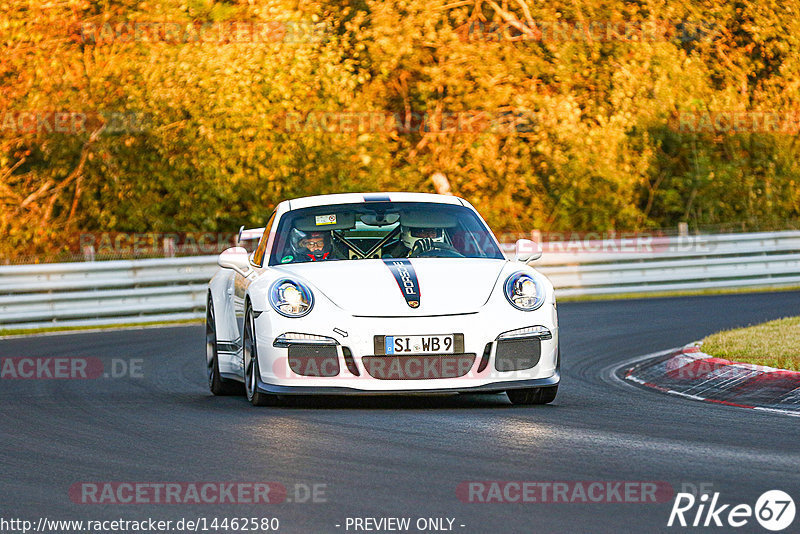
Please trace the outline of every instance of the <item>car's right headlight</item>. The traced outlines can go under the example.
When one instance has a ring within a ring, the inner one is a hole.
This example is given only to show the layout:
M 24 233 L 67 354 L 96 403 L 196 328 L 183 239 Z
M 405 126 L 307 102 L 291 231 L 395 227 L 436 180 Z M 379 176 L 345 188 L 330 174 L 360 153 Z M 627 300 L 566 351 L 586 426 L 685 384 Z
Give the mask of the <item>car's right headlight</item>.
M 541 307 L 545 300 L 546 294 L 544 285 L 533 276 L 523 272 L 518 272 L 509 276 L 506 280 L 504 287 L 505 296 L 511 305 L 520 310 L 527 311 L 532 311 Z
M 269 300 L 272 307 L 280 314 L 287 317 L 302 317 L 308 314 L 313 307 L 314 300 L 313 294 L 309 288 L 300 282 L 285 278 L 273 283 L 269 291 Z

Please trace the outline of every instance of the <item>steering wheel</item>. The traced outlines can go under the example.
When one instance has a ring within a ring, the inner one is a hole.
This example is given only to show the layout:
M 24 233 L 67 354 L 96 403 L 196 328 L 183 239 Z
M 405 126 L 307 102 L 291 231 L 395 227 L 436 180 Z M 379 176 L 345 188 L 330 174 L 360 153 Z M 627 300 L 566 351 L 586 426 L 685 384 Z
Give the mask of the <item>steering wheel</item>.
M 409 258 L 420 257 L 443 257 L 464 258 L 463 254 L 459 253 L 452 245 L 442 242 L 433 241 L 430 237 L 416 240 L 408 256 Z

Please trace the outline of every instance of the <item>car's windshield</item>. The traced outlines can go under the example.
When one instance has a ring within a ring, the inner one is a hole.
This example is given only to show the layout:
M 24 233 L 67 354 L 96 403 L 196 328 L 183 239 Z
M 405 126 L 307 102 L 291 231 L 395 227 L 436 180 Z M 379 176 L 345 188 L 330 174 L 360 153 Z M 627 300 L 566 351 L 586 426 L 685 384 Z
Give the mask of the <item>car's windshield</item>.
M 270 265 L 315 261 L 407 258 L 422 257 L 445 258 L 504 258 L 490 232 L 474 212 L 466 207 L 446 204 L 418 202 L 369 202 L 362 204 L 345 204 L 318 206 L 290 211 L 281 218 L 270 257 Z

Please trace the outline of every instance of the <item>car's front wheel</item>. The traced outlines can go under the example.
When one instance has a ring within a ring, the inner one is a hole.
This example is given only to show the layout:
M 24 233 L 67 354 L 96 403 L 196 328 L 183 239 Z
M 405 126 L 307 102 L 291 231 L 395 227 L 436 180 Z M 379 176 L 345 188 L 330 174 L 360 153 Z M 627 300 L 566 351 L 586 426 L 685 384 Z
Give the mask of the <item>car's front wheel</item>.
M 245 313 L 243 340 L 243 354 L 245 370 L 245 388 L 247 398 L 253 406 L 274 406 L 278 404 L 278 397 L 275 395 L 264 393 L 258 390 L 258 379 L 260 374 L 256 344 L 255 339 L 255 329 L 254 316 L 252 310 L 248 306 Z
M 217 348 L 215 317 L 213 302 L 210 294 L 208 298 L 206 318 L 206 354 L 208 385 L 211 392 L 216 396 L 237 395 L 242 393 L 242 389 L 241 384 L 235 381 L 222 378 L 219 368 L 219 360 Z

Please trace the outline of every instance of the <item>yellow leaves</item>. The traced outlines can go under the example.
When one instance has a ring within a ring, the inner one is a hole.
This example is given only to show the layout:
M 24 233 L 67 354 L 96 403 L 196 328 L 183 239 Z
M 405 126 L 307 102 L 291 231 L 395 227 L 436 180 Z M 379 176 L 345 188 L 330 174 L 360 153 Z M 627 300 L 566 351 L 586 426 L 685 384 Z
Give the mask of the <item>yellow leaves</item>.
M 440 0 L 431 3 L 368 0 L 365 9 L 356 13 L 331 2 L 270 0 L 257 5 L 193 0 L 171 3 L 146 3 L 102 12 L 90 22 L 129 20 L 222 21 L 277 21 L 294 24 L 293 40 L 268 42 L 116 43 L 112 46 L 83 46 L 28 19 L 28 0 L 8 0 L 13 7 L 0 23 L 0 42 L 7 43 L 0 73 L 15 80 L 5 87 L 0 105 L 14 109 L 122 109 L 152 113 L 155 125 L 144 134 L 101 139 L 111 158 L 106 169 L 87 164 L 87 187 L 109 203 L 86 219 L 128 225 L 134 218 L 122 199 L 144 199 L 162 184 L 185 189 L 189 175 L 197 196 L 187 195 L 185 202 L 217 203 L 211 213 L 226 213 L 224 206 L 252 207 L 253 198 L 275 204 L 282 196 L 367 187 L 429 190 L 432 172 L 446 172 L 456 192 L 481 200 L 482 210 L 493 225 L 550 224 L 556 226 L 636 225 L 647 219 L 637 192 L 648 177 L 669 172 L 671 203 L 656 197 L 651 224 L 671 221 L 671 213 L 685 214 L 682 196 L 691 185 L 683 165 L 701 158 L 697 177 L 722 190 L 732 175 L 720 170 L 713 139 L 687 149 L 687 140 L 668 129 L 668 119 L 683 110 L 800 108 L 800 19 L 754 1 L 746 5 L 754 20 L 736 29 L 753 37 L 739 44 L 724 32 L 736 21 L 732 8 L 724 5 L 649 4 L 635 8 L 621 2 L 600 5 L 527 2 L 533 21 L 627 20 L 635 16 L 664 21 L 718 21 L 716 39 L 686 43 L 676 39 L 628 42 L 588 39 L 571 31 L 558 38 L 516 42 L 471 38 L 459 28 L 469 21 L 475 4 Z M 522 130 L 420 130 L 288 131 L 286 114 L 354 112 L 405 113 L 478 113 L 532 117 Z M 751 174 L 770 173 L 770 190 L 790 208 L 799 204 L 796 182 L 798 156 L 788 141 L 767 154 L 780 161 L 754 164 Z M 34 154 L 46 153 L 29 172 L 40 183 L 74 163 L 80 142 L 72 148 L 50 138 L 33 140 Z M 190 213 L 160 213 L 157 202 L 147 214 L 162 225 L 193 219 Z M 0 174 L 16 163 L 11 144 L 0 150 Z M 519 2 L 494 3 L 521 21 L 527 18 Z M 70 10 L 58 8 L 45 21 L 81 21 Z M 757 146 L 752 155 L 740 148 L 730 153 L 757 159 L 763 147 Z M 24 48 L 21 39 L 26 35 L 40 45 Z M 108 38 L 109 27 L 97 26 L 100 39 Z M 16 173 L 14 187 L 27 196 Z M 328 28 L 321 40 L 314 28 Z M 483 4 L 485 18 L 495 10 Z M 741 80 L 752 80 L 743 94 Z M 757 79 L 773 63 L 774 71 Z

